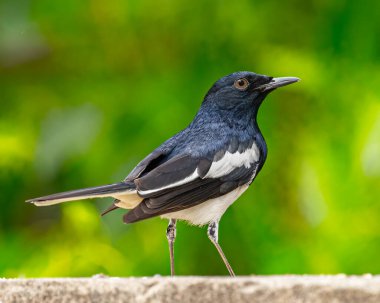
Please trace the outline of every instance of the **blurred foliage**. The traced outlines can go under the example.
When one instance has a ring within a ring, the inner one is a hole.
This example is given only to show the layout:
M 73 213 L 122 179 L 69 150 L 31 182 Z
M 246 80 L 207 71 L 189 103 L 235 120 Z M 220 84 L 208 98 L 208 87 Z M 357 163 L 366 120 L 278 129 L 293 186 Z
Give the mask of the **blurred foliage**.
M 0 275 L 5 277 L 88 276 L 101 272 L 112 276 L 169 274 L 169 259 L 165 232 L 167 221 L 156 218 L 131 225 L 121 224 L 122 209 L 100 218 L 99 213 L 111 203 L 106 200 L 86 201 L 42 208 L 23 203 L 24 199 L 66 190 L 115 182 L 124 178 L 137 162 L 163 141 L 187 125 L 195 114 L 206 91 L 221 76 L 239 70 L 249 70 L 274 76 L 299 76 L 303 82 L 272 93 L 260 109 L 259 122 L 269 148 L 267 163 L 251 188 L 226 213 L 221 222 L 220 241 L 237 274 L 326 273 L 379 273 L 380 229 L 380 20 L 380 2 L 344 0 L 323 1 L 187 1 L 98 1 L 0 0 Z M 179 274 L 226 275 L 226 271 L 216 251 L 207 238 L 205 230 L 179 223 L 176 244 L 176 267 Z

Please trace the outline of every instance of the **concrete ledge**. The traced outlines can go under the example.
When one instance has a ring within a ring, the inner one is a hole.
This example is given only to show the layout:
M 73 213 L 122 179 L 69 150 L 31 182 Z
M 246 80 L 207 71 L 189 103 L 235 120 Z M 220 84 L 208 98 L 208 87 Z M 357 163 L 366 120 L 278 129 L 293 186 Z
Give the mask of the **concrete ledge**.
M 116 302 L 178 302 L 185 303 L 190 302 L 217 303 L 232 302 L 236 303 L 243 302 L 256 303 L 260 302 L 279 303 L 289 302 L 296 303 L 306 302 L 311 303 L 321 302 L 348 303 L 380 303 L 380 276 L 365 275 L 361 276 L 352 276 L 338 275 L 331 276 L 255 276 L 231 278 L 223 277 L 178 277 L 174 278 L 164 277 L 136 278 L 114 278 L 98 276 L 91 278 L 27 279 L 0 279 L 0 303 L 15 302 L 19 303 L 26 302 L 30 303 L 35 302 L 105 302 L 109 303 Z

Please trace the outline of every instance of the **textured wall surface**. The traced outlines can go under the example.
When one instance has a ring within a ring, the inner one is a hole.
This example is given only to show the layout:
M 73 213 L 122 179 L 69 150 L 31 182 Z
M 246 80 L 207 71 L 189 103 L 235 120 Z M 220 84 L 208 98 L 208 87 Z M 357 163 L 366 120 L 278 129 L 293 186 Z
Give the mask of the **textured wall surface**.
M 252 303 L 261 302 L 281 303 L 288 302 L 296 303 L 301 302 L 315 303 L 320 302 L 332 302 L 336 303 L 351 302 L 380 303 L 380 276 L 365 275 L 361 276 L 352 276 L 338 275 L 334 276 L 258 276 L 231 278 L 219 277 L 178 277 L 174 278 L 162 277 L 138 278 L 112 278 L 108 277 L 43 279 L 6 279 L 0 280 L 0 303 L 17 302 L 79 302 L 134 302 L 138 303 L 147 302 L 213 302 L 248 302 Z

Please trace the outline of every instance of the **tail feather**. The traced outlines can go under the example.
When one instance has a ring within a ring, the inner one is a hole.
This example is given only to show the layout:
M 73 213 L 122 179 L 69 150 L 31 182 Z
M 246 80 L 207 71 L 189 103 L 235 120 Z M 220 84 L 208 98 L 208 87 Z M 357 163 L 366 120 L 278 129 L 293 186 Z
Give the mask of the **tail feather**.
M 60 203 L 69 201 L 85 199 L 91 198 L 106 197 L 115 197 L 121 194 L 125 194 L 136 191 L 134 183 L 130 182 L 121 182 L 119 183 L 107 185 L 76 190 L 59 193 L 41 197 L 28 200 L 26 202 L 35 204 L 37 206 L 46 206 Z

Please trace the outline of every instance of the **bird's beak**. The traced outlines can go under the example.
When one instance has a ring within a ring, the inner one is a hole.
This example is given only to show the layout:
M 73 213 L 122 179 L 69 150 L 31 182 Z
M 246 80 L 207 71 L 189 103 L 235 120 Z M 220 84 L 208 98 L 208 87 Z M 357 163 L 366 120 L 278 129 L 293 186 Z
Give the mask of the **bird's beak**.
M 259 91 L 263 92 L 276 89 L 276 88 L 284 86 L 300 81 L 300 79 L 296 77 L 279 77 L 277 78 L 272 78 L 272 79 L 269 83 L 265 84 L 262 85 L 257 88 L 257 90 L 261 90 Z

